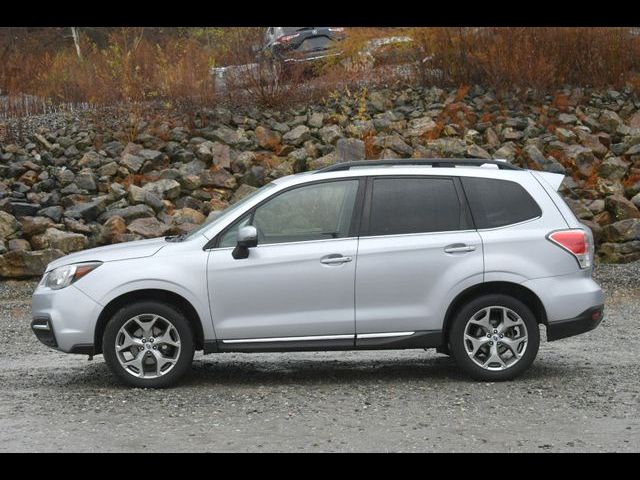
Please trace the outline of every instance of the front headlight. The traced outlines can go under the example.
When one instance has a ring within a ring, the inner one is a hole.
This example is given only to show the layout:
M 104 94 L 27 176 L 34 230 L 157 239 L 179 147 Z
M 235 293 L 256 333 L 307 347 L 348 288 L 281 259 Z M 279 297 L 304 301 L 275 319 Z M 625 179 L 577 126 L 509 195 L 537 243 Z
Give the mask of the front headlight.
M 68 265 L 56 268 L 45 275 L 42 281 L 43 286 L 56 290 L 64 288 L 70 285 L 90 272 L 102 264 L 102 262 L 88 262 L 86 263 L 81 263 Z

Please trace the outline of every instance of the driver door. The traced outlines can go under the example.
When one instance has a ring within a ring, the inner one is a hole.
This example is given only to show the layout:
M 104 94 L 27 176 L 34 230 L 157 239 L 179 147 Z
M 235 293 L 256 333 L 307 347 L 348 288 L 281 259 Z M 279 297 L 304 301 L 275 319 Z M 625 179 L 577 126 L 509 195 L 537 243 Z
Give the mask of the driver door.
M 245 214 L 219 235 L 217 245 L 210 253 L 208 261 L 208 284 L 211 309 L 220 349 L 232 350 L 305 349 L 353 346 L 355 333 L 355 269 L 358 240 L 355 231 L 359 215 L 362 185 L 360 179 L 340 179 L 296 186 L 274 195 Z M 258 246 L 249 249 L 249 258 L 235 260 L 232 255 L 239 227 L 252 224 L 258 230 Z

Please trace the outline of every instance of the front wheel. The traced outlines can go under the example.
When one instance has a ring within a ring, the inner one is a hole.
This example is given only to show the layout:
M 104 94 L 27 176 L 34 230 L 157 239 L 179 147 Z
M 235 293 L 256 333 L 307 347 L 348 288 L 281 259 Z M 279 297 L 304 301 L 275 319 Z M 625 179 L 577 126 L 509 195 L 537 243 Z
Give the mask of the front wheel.
M 120 309 L 107 324 L 103 337 L 103 349 L 105 360 L 110 369 L 126 384 L 136 387 L 162 388 L 175 384 L 186 372 L 190 366 L 194 355 L 194 343 L 193 336 L 189 323 L 181 312 L 170 305 L 152 301 L 142 301 Z
M 540 340 L 538 324 L 532 312 L 524 303 L 510 296 L 499 294 L 478 297 L 465 305 L 456 313 L 449 335 L 449 343 L 454 359 L 461 369 L 475 379 L 486 381 L 500 381 L 512 379 L 524 372 L 533 362 L 537 354 Z

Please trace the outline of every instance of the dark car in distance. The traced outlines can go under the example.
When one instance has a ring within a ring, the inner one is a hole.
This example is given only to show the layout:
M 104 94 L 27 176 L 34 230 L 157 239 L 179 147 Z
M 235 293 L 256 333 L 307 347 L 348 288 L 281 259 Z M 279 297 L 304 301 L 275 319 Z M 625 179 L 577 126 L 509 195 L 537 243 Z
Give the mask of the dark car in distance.
M 261 54 L 270 56 L 273 60 L 286 63 L 299 62 L 308 62 L 342 54 L 337 44 L 345 38 L 345 32 L 343 27 L 268 27 L 265 33 Z

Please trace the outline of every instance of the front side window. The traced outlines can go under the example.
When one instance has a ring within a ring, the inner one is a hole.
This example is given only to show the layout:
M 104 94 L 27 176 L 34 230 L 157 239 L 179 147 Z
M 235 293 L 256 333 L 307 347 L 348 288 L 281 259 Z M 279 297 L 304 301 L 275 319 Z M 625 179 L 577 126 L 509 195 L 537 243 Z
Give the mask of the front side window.
M 246 225 L 254 225 L 258 232 L 258 245 L 268 244 L 343 238 L 349 236 L 359 180 L 347 180 L 322 183 L 299 187 L 277 195 L 238 220 L 224 233 L 219 242 L 220 247 L 235 247 L 238 229 Z
M 449 178 L 376 178 L 373 182 L 368 236 L 454 231 L 468 228 L 466 224 L 464 212 L 460 203 L 453 179 Z

